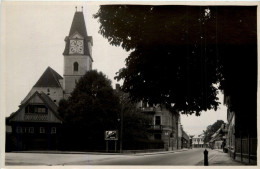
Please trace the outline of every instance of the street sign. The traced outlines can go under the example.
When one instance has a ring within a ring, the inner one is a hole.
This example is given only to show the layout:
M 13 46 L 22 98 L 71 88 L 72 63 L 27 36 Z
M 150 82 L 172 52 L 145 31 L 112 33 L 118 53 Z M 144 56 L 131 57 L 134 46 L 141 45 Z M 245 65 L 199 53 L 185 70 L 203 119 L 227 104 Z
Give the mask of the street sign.
M 118 131 L 116 130 L 112 130 L 108 131 L 105 131 L 105 140 L 118 140 Z

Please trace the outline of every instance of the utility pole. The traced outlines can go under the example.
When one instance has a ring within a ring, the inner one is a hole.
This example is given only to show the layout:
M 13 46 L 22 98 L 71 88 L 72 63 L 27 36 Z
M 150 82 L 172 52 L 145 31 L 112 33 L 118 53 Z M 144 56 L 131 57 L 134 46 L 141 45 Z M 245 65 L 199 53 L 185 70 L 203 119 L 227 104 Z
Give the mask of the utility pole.
M 177 135 L 176 139 L 177 137 L 177 149 L 179 149 L 178 141 L 179 143 L 178 139 L 179 137 L 178 134 L 179 136 L 179 132 L 178 129 L 179 131 L 178 124 L 178 119 L 177 117 L 176 127 L 177 125 L 177 130 L 176 131 Z
M 120 129 L 120 153 L 122 153 L 122 146 L 123 132 L 123 118 L 124 120 L 123 115 L 123 105 L 121 105 L 121 110 L 120 114 L 121 116 Z
M 120 119 L 118 120 L 122 120 L 120 122 L 120 141 L 119 150 L 121 154 L 123 149 L 123 147 L 122 149 L 123 143 L 123 125 L 124 117 L 123 108 L 125 104 L 124 97 L 124 93 L 121 91 L 120 86 L 119 84 L 116 84 L 116 90 L 119 94 L 121 108 L 120 113 Z M 121 93 L 121 97 L 120 95 Z

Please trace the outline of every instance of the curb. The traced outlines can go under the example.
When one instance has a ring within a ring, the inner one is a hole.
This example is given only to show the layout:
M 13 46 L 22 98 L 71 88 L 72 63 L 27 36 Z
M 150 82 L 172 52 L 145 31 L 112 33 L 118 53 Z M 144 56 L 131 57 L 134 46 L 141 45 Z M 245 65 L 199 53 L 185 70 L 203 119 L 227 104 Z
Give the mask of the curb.
M 14 151 L 10 152 L 7 153 L 30 153 L 45 154 L 89 154 L 104 155 L 119 155 L 122 153 L 111 153 L 95 152 L 64 152 L 60 151 L 62 152 L 58 152 L 42 151 Z
M 169 151 L 157 152 L 143 153 L 129 154 L 130 155 L 138 156 L 149 155 L 163 154 L 167 154 L 179 152 L 188 151 L 188 149 L 181 149 L 183 150 Z

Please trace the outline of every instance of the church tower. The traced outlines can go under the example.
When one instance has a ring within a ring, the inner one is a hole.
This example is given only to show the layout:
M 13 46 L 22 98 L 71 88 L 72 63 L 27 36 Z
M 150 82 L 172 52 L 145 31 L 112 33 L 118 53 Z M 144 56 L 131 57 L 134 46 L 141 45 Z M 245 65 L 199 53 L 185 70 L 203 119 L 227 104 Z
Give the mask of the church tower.
M 76 82 L 84 75 L 87 71 L 92 70 L 92 61 L 93 63 L 92 55 L 92 51 L 93 41 L 91 36 L 88 36 L 85 23 L 84 16 L 82 11 L 76 11 L 74 15 L 74 16 L 71 27 L 69 32 L 69 36 L 66 36 L 65 41 L 65 49 L 63 53 L 64 57 L 64 76 L 63 87 L 65 94 L 65 98 L 67 98 L 71 93 L 75 87 Z

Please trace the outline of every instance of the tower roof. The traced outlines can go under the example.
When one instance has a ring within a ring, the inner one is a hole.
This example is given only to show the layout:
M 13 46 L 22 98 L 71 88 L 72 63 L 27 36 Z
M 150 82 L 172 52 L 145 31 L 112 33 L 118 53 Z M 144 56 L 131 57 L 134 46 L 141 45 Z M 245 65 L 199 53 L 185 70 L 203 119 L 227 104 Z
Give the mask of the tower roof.
M 87 33 L 84 17 L 83 12 L 75 12 L 71 27 L 69 34 L 69 36 L 71 36 L 76 32 L 78 32 L 81 36 L 85 37 L 88 36 Z
M 93 62 L 93 60 L 91 54 L 91 52 L 88 46 L 87 42 L 90 42 L 91 45 L 93 45 L 93 41 L 91 36 L 88 36 L 85 22 L 83 12 L 81 11 L 76 11 L 74 15 L 74 16 L 70 30 L 69 34 L 70 35 L 65 38 L 66 45 L 65 43 L 65 48 L 63 54 L 64 55 L 69 55 L 69 39 L 76 33 L 80 34 L 83 38 L 85 43 L 84 44 L 84 55 L 89 55 Z
M 37 82 L 36 83 L 34 86 L 35 87 L 61 87 L 61 85 L 59 81 L 61 79 L 63 79 L 57 72 L 50 67 L 48 67 Z

